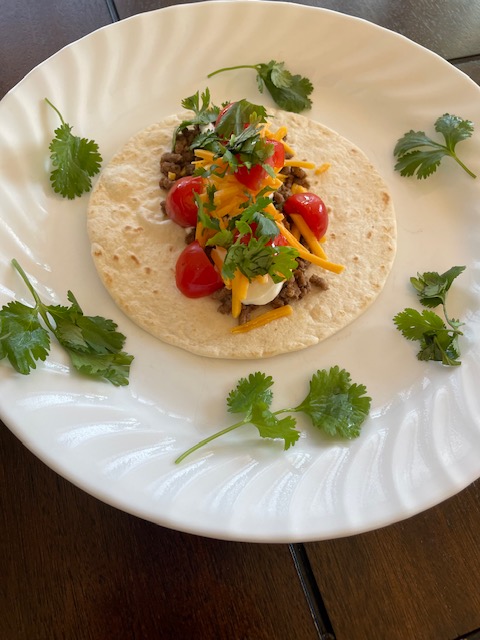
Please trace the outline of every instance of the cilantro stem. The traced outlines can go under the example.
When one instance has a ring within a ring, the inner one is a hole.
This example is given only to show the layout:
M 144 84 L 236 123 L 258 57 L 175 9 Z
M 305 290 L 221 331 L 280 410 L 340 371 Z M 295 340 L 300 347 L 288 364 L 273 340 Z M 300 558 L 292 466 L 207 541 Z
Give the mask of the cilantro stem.
M 248 420 L 242 420 L 204 439 L 186 451 L 182 454 L 175 460 L 175 464 L 178 464 L 186 458 L 186 457 L 200 448 L 208 444 L 215 439 L 246 424 L 250 424 Z
M 253 69 L 257 71 L 258 71 L 258 69 L 257 65 L 251 65 L 243 64 L 245 65 L 240 65 L 229 67 L 225 67 L 217 70 L 207 75 L 207 78 L 210 78 L 215 75 L 222 72 L 245 68 Z
M 477 177 L 458 157 L 455 153 L 451 153 L 452 156 L 456 161 L 472 178 L 476 178 Z
M 16 259 L 12 259 L 12 265 L 17 271 L 19 273 L 30 292 L 35 301 L 35 309 L 37 313 L 39 313 L 48 328 L 53 332 L 55 331 L 55 328 L 50 321 L 48 315 L 45 311 L 45 306 L 28 278 L 28 277 L 23 269 Z
M 49 98 L 45 98 L 45 100 L 50 107 L 53 108 L 58 115 L 61 121 L 62 125 L 66 124 L 65 123 L 61 113 L 60 112 L 48 99 Z
M 15 268 L 22 278 L 27 287 L 35 300 L 37 306 L 41 306 L 42 303 L 37 293 L 30 282 L 25 272 L 21 266 L 15 258 L 11 260 L 14 268 Z

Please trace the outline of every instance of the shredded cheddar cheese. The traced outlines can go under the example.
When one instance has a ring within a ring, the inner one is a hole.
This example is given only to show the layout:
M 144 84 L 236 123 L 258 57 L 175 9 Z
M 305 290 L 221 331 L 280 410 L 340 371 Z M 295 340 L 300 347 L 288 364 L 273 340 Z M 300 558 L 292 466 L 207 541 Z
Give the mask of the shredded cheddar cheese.
M 290 214 L 290 217 L 293 221 L 298 229 L 305 240 L 312 253 L 326 260 L 327 258 L 326 254 L 318 239 L 315 236 L 307 224 L 302 216 L 298 214 Z
M 232 328 L 231 332 L 235 334 L 247 332 L 251 330 L 265 325 L 274 320 L 291 315 L 294 309 L 289 305 L 285 305 L 265 312 L 245 323 Z
M 231 283 L 232 293 L 232 316 L 236 319 L 240 314 L 243 300 L 246 298 L 248 290 L 249 281 L 247 277 L 237 269 Z
M 344 270 L 344 266 L 339 264 L 333 263 L 310 252 L 304 247 L 282 223 L 277 223 L 281 234 L 286 238 L 290 245 L 295 247 L 298 251 L 300 257 L 314 264 L 332 272 L 339 274 Z
M 320 175 L 327 171 L 330 168 L 331 164 L 327 162 L 324 163 L 316 168 L 314 173 L 316 174 L 314 175 Z
M 293 159 L 288 159 L 290 160 L 285 160 L 284 166 L 289 167 L 295 167 L 307 169 L 315 169 L 315 163 L 306 161 L 302 161 Z

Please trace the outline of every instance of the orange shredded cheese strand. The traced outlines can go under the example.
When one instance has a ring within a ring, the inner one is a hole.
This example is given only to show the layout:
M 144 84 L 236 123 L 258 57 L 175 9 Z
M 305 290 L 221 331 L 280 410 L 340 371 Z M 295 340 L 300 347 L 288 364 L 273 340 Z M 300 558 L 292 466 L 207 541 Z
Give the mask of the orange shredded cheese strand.
M 266 212 L 270 214 L 271 214 L 275 221 L 280 221 L 284 219 L 284 215 L 279 211 L 275 207 L 272 202 L 263 210 Z
M 285 161 L 284 166 L 289 167 L 296 167 L 308 169 L 315 169 L 315 163 L 307 161 L 303 161 L 292 159 L 290 159 Z
M 292 194 L 301 193 L 307 192 L 307 189 L 297 183 L 293 183 L 291 187 L 291 190 Z
M 319 241 L 315 236 L 312 231 L 307 224 L 302 216 L 298 214 L 290 214 L 290 217 L 299 230 L 301 234 L 304 238 L 313 254 L 314 254 L 326 260 L 328 260 L 324 250 Z
M 280 231 L 287 240 L 289 244 L 297 249 L 300 257 L 320 267 L 338 274 L 344 270 L 344 266 L 339 264 L 333 263 L 318 256 L 310 252 L 286 229 L 282 223 L 277 223 Z
M 205 149 L 197 148 L 194 153 L 197 157 L 207 161 L 212 162 L 214 161 L 214 153 L 210 151 Z
M 240 314 L 242 306 L 242 301 L 246 298 L 248 289 L 249 282 L 247 277 L 237 269 L 231 283 L 232 289 L 232 317 L 237 318 Z
M 314 175 L 320 175 L 325 172 L 330 168 L 331 164 L 327 162 L 324 163 L 316 168 L 314 173 L 316 174 Z
M 290 228 L 290 231 L 294 238 L 298 241 L 300 240 L 301 235 L 300 231 L 296 225 L 294 224 L 292 224 Z
M 231 332 L 235 334 L 238 333 L 243 333 L 262 326 L 274 320 L 291 315 L 294 309 L 289 305 L 284 305 L 284 306 L 273 309 L 263 313 L 255 318 L 250 320 L 245 323 L 232 328 Z
M 286 136 L 288 131 L 286 126 L 281 126 L 275 133 L 268 136 L 278 141 L 280 141 Z

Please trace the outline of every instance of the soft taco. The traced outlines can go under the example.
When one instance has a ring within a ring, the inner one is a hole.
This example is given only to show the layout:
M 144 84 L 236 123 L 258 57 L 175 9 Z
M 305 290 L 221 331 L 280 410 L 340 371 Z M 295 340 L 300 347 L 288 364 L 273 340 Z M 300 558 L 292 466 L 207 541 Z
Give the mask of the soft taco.
M 117 304 L 135 323 L 159 339 L 199 355 L 222 358 L 259 358 L 298 350 L 314 345 L 348 325 L 368 308 L 385 285 L 396 251 L 396 226 L 393 202 L 385 182 L 360 149 L 331 129 L 298 114 L 261 107 L 242 101 L 221 109 L 212 106 L 172 115 L 134 135 L 105 167 L 91 195 L 88 211 L 88 228 L 94 262 L 104 285 Z M 205 254 L 216 274 L 215 291 L 195 298 L 182 289 L 178 266 L 189 243 Z M 186 229 L 164 212 L 168 192 L 184 175 L 199 176 L 205 185 L 192 190 L 198 214 L 196 227 Z M 327 208 L 328 228 L 325 234 L 304 226 L 309 217 L 288 213 L 287 202 L 295 193 L 318 195 Z M 254 255 L 268 258 L 263 274 L 234 261 L 250 243 L 256 243 Z M 190 161 L 179 162 L 179 154 L 169 155 L 181 147 L 190 151 Z M 285 156 L 279 161 L 272 159 L 280 143 Z M 257 167 L 263 177 L 253 185 L 250 179 Z M 243 325 L 239 323 L 247 311 L 251 316 Z M 248 290 L 257 292 L 249 300 Z M 256 290 L 271 292 L 265 297 Z

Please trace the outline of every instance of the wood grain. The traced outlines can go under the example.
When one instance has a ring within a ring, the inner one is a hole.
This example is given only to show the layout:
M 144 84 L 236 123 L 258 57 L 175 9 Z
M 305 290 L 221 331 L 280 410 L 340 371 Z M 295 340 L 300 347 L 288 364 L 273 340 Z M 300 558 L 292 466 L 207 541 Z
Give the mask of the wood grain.
M 62 479 L 31 454 L 4 426 L 0 424 L 0 456 L 4 463 L 0 468 L 0 531 L 0 638 L 7 640 L 110 640 L 194 638 L 200 640 L 288 640 L 296 638 L 315 640 L 318 636 L 287 546 L 223 542 L 168 530 L 107 506 Z
M 336 11 L 364 19 L 399 33 L 437 53 L 447 59 L 474 55 L 480 53 L 480 3 L 469 0 L 390 0 L 377 1 L 367 0 L 296 0 L 296 4 L 300 4 L 319 7 Z M 176 2 L 172 0 L 115 0 L 119 16 L 124 18 L 136 13 L 153 10 L 177 4 L 186 4 L 187 0 Z M 196 2 L 203 0 L 192 0 Z
M 0 27 L 1 31 L 0 46 L 0 98 L 15 85 L 34 67 L 66 45 L 94 30 L 111 22 L 106 3 L 100 0 L 78 0 L 74 2 L 61 0 L 0 0 Z
M 352 537 L 305 545 L 309 558 L 338 640 L 404 640 L 409 637 L 423 640 L 451 640 L 466 632 L 480 627 L 480 592 L 476 576 L 480 576 L 480 553 L 478 549 L 478 533 L 480 522 L 480 480 L 464 491 L 440 505 L 408 520 L 379 530 Z

